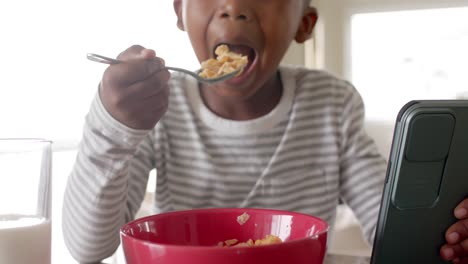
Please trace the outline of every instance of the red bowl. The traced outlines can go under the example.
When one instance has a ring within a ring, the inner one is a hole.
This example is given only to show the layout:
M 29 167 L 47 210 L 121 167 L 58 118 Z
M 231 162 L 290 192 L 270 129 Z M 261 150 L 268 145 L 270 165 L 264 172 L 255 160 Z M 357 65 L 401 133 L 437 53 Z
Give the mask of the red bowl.
M 122 245 L 127 264 L 186 264 L 258 264 L 262 263 L 275 264 L 319 264 L 323 263 L 326 250 L 327 236 L 329 226 L 324 220 L 310 215 L 278 210 L 243 208 L 215 208 L 211 209 L 201 209 L 164 213 L 141 218 L 123 225 L 120 232 Z M 282 239 L 282 243 L 269 245 L 246 247 L 221 247 L 217 246 L 219 242 L 231 239 L 237 239 L 241 242 L 263 238 L 270 234 L 275 235 Z M 245 212 L 251 217 L 242 225 L 238 223 L 237 217 Z

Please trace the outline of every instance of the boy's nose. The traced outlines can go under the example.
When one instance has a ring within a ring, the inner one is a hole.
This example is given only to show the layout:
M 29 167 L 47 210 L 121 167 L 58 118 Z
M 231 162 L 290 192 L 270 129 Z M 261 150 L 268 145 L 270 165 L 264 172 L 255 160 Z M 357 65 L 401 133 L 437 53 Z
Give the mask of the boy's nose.
M 230 19 L 236 21 L 249 21 L 251 20 L 253 16 L 252 11 L 248 9 L 248 4 L 244 4 L 242 3 L 243 1 L 236 0 L 232 0 L 230 1 L 225 1 L 225 4 L 219 9 L 218 13 L 218 17 L 222 19 Z

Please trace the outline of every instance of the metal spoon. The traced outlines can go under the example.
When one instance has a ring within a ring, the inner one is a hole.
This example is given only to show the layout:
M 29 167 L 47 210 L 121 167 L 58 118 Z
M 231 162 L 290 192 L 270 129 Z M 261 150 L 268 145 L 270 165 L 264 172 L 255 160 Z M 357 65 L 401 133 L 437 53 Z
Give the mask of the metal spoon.
M 163 68 L 170 70 L 186 73 L 196 79 L 200 82 L 208 84 L 212 84 L 220 82 L 222 82 L 235 76 L 239 73 L 242 69 L 237 70 L 233 72 L 214 78 L 204 78 L 198 75 L 203 70 L 201 69 L 194 71 L 187 70 L 182 68 L 172 67 L 167 67 L 167 66 Z M 115 64 L 122 63 L 123 61 L 92 53 L 88 53 L 87 58 L 92 61 L 107 64 Z

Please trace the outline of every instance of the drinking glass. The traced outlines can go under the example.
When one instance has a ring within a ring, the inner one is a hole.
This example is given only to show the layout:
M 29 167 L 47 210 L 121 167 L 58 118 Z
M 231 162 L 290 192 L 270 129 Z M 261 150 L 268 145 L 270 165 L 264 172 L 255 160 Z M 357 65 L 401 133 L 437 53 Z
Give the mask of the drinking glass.
M 0 139 L 0 263 L 28 264 L 32 263 L 39 264 L 51 264 L 51 146 L 52 142 L 44 139 Z

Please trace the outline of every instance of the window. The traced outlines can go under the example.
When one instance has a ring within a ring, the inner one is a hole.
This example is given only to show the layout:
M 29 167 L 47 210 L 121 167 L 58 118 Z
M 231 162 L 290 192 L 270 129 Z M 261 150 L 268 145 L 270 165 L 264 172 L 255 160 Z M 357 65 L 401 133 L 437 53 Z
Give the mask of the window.
M 462 98 L 468 95 L 468 83 L 465 77 L 468 66 L 468 8 L 455 8 L 433 9 L 356 14 L 352 17 L 351 26 L 351 78 L 353 82 L 360 90 L 365 100 L 368 118 L 393 120 L 397 114 L 397 110 L 407 102 L 414 99 L 447 99 Z
M 406 102 L 415 99 L 442 99 L 467 98 L 468 86 L 463 77 L 468 64 L 468 52 L 466 48 L 468 41 L 468 0 L 462 0 L 350 0 L 314 0 L 318 7 L 321 20 L 319 25 L 317 46 L 319 54 L 323 54 L 318 63 L 319 66 L 351 81 L 362 94 L 366 107 L 366 116 L 369 120 L 394 121 L 399 110 Z
M 110 0 L 90 1 L 71 1 L 45 0 L 43 1 L 7 1 L 0 4 L 0 23 L 2 27 L 2 40 L 0 52 L 1 90 L 0 102 L 1 124 L 0 137 L 43 137 L 54 140 L 54 146 L 65 146 L 69 143 L 76 144 L 81 135 L 84 117 L 88 110 L 90 102 L 96 93 L 99 81 L 106 66 L 86 60 L 86 53 L 91 52 L 111 56 L 117 56 L 119 52 L 134 44 L 139 44 L 156 50 L 157 54 L 165 59 L 167 64 L 196 69 L 198 65 L 185 33 L 176 29 L 176 21 L 171 1 L 140 0 L 136 1 L 114 1 Z
M 136 0 L 132 1 L 112 0 L 93 1 L 89 0 L 74 1 L 45 0 L 41 1 L 25 0 L 27 1 L 0 1 L 0 23 L 1 27 L 0 58 L 0 137 L 42 137 L 53 140 L 54 151 L 53 156 L 52 245 L 52 263 L 62 263 L 73 262 L 64 244 L 61 232 L 61 215 L 62 199 L 66 181 L 76 155 L 75 148 L 81 136 L 85 117 L 91 102 L 97 91 L 97 87 L 106 65 L 88 61 L 85 54 L 91 52 L 115 57 L 121 51 L 134 44 L 139 44 L 156 50 L 157 54 L 165 59 L 167 64 L 195 69 L 199 66 L 186 35 L 177 29 L 171 0 Z

